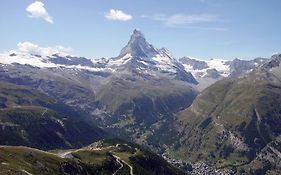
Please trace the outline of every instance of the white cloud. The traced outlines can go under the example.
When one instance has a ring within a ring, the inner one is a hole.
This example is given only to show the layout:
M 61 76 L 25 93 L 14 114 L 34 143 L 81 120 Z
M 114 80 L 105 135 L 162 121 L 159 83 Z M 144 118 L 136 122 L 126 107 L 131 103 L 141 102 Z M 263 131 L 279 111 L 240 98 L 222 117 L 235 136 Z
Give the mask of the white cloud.
M 69 54 L 73 51 L 72 50 L 71 48 L 66 48 L 62 46 L 48 47 L 40 47 L 37 45 L 33 43 L 29 42 L 21 42 L 17 44 L 17 48 L 18 47 L 16 51 L 10 51 L 13 52 L 18 52 L 23 53 L 36 55 L 40 55 L 44 57 L 53 55 L 54 54 L 58 54 L 63 56 L 64 55 L 71 55 Z
M 181 25 L 195 24 L 202 23 L 208 23 L 212 22 L 221 21 L 216 15 L 206 14 L 195 15 L 181 14 L 175 14 L 170 16 L 162 14 L 156 14 L 158 15 L 149 16 L 151 17 L 145 16 L 145 17 L 149 18 L 155 21 L 160 21 L 164 23 L 167 26 L 171 27 Z
M 105 18 L 109 19 L 110 20 L 115 20 L 124 21 L 128 21 L 133 19 L 132 15 L 124 13 L 123 11 L 119 10 L 112 9 L 107 13 L 105 14 Z
M 44 6 L 44 3 L 40 1 L 35 1 L 35 2 L 30 4 L 26 9 L 26 11 L 30 13 L 30 15 L 29 16 L 33 18 L 42 18 L 46 21 L 52 24 L 54 23 L 53 19 L 48 13 Z

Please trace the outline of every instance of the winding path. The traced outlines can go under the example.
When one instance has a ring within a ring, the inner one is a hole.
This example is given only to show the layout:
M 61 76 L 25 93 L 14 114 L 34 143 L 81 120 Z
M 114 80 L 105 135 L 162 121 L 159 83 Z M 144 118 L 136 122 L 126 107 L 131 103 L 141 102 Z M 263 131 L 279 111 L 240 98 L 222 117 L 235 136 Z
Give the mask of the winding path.
M 124 167 L 124 166 L 122 162 L 121 163 L 120 158 L 114 155 L 113 156 L 120 165 L 120 166 L 117 171 L 112 174 L 115 175 Z
M 133 167 L 127 163 L 127 162 L 123 160 L 119 157 L 113 154 L 112 154 L 116 159 L 116 160 L 121 162 L 123 165 L 123 163 L 127 165 L 130 169 L 130 175 L 134 175 L 133 172 Z
M 120 158 L 119 156 L 115 155 L 114 155 L 112 151 L 109 151 L 114 158 L 115 158 L 117 162 L 120 166 L 113 174 L 114 175 L 116 175 L 124 166 L 125 163 L 130 169 L 130 175 L 134 175 L 133 172 L 133 167 L 125 161 Z M 77 152 L 81 150 L 85 150 L 83 149 L 79 149 L 75 150 L 71 150 L 63 152 L 61 152 L 54 155 L 56 155 L 62 158 L 70 158 L 72 157 L 71 153 Z M 102 148 L 93 148 L 89 150 L 94 151 L 98 151 L 108 149 L 113 147 L 117 147 L 116 148 L 120 145 L 118 144 L 114 145 L 116 146 L 110 146 Z M 51 154 L 53 154 L 52 152 Z
M 68 151 L 66 152 L 62 152 L 57 154 L 59 157 L 64 158 L 69 158 L 74 157 L 70 154 L 77 151 Z
M 126 162 L 122 160 L 120 161 L 123 161 L 128 167 L 129 165 L 130 171 L 130 175 L 134 175 L 133 172 L 133 167 Z

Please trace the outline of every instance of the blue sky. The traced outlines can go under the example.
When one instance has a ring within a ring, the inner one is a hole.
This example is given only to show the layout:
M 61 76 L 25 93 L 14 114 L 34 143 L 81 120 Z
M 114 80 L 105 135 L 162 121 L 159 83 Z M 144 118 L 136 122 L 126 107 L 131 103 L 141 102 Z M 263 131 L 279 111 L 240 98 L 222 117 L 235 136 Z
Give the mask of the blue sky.
M 49 47 L 59 45 L 66 47 L 70 47 L 75 55 L 84 56 L 91 58 L 109 57 L 117 56 L 122 47 L 126 44 L 133 30 L 137 28 L 143 32 L 149 42 L 158 48 L 165 47 L 169 49 L 174 56 L 179 57 L 187 55 L 204 59 L 217 58 L 232 59 L 236 57 L 244 59 L 254 58 L 260 56 L 268 57 L 277 52 L 281 53 L 281 0 L 275 0 L 156 0 L 78 0 L 47 0 L 41 1 L 46 11 L 37 11 L 33 8 L 28 8 L 35 0 L 4 0 L 0 2 L 0 52 L 11 50 L 16 48 L 18 43 L 27 41 L 43 47 Z

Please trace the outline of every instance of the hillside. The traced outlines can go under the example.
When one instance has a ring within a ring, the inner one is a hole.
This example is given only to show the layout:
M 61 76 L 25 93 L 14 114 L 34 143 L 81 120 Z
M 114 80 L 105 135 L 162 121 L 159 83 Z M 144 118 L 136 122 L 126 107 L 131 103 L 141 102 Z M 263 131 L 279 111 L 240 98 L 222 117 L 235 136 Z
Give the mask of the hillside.
M 1 105 L 0 112 L 0 145 L 19 145 L 30 146 L 43 149 L 66 148 L 73 148 L 82 146 L 105 137 L 107 135 L 104 131 L 92 124 L 81 120 L 77 112 L 71 108 L 57 102 L 52 98 L 45 95 L 35 90 L 25 86 L 20 86 L 4 82 L 0 82 L 0 101 Z
M 55 175 L 64 174 L 74 175 L 87 174 L 105 174 L 142 175 L 164 174 L 177 175 L 184 175 L 185 173 L 164 161 L 164 160 L 156 155 L 142 149 L 138 146 L 128 143 L 120 141 L 109 140 L 107 141 L 100 141 L 79 149 L 73 150 L 57 150 L 48 152 L 26 147 L 22 147 L 0 146 L 0 174 L 51 174 Z
M 178 150 L 182 157 L 186 157 L 190 161 L 204 160 L 218 167 L 236 166 L 238 167 L 247 164 L 256 158 L 256 155 L 260 153 L 263 148 L 281 134 L 280 126 L 281 122 L 280 113 L 281 94 L 280 67 L 279 63 L 280 55 L 276 55 L 262 67 L 254 71 L 235 78 L 229 78 L 219 81 L 202 92 L 195 100 L 191 106 L 178 114 L 178 125 L 181 135 L 180 146 Z
M 281 173 L 281 138 L 279 135 L 278 137 L 265 146 L 251 163 L 247 165 L 243 166 L 239 168 L 239 172 L 243 172 L 251 174 L 263 174 L 276 175 Z

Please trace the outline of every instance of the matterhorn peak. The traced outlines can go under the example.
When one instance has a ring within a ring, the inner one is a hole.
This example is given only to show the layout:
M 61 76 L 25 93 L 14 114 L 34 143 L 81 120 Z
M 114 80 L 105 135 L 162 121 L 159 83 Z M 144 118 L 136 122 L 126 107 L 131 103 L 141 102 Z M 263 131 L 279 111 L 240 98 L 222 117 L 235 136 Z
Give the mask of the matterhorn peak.
M 157 50 L 150 44 L 147 42 L 144 36 L 140 30 L 136 29 L 133 32 L 127 45 L 121 50 L 120 55 L 120 56 L 124 56 L 128 54 L 129 54 L 134 57 L 145 58 L 151 57 L 156 55 L 157 54 L 158 54 Z
M 140 37 L 144 38 L 144 36 L 140 30 L 138 29 L 134 29 L 132 36 L 135 37 Z

